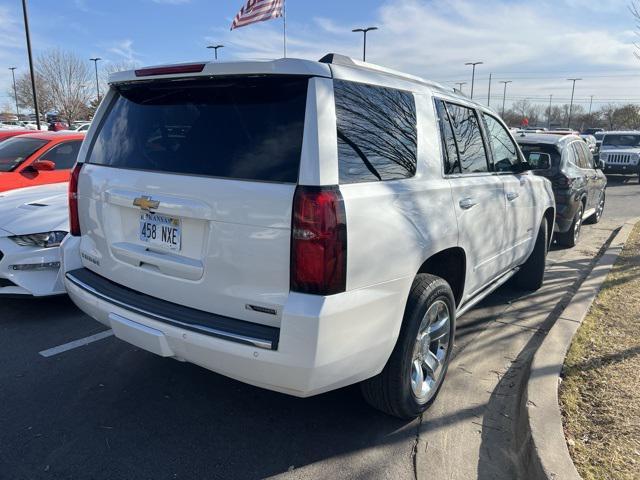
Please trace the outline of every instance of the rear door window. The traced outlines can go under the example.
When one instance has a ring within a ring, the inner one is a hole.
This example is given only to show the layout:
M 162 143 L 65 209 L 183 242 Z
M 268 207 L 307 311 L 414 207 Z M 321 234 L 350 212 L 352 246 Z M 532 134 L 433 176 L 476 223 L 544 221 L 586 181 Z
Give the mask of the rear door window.
M 81 145 L 81 141 L 72 141 L 59 144 L 54 147 L 40 156 L 39 160 L 47 160 L 55 162 L 55 170 L 60 170 L 71 169 L 76 162 L 79 151 Z
M 140 82 L 118 86 L 116 96 L 88 154 L 88 162 L 113 167 L 247 180 L 292 183 L 297 183 L 302 145 L 308 81 L 306 77 L 273 76 L 269 77 L 232 77 L 217 79 L 200 79 Z
M 461 173 L 460 166 L 455 137 L 452 128 L 450 119 L 445 105 L 443 101 L 436 99 L 436 109 L 441 132 L 444 154 L 443 158 L 444 164 L 444 174 L 450 174 Z
M 446 107 L 451 121 L 452 128 L 455 138 L 460 161 L 461 172 L 464 174 L 489 172 L 489 167 L 487 159 L 487 154 L 480 129 L 478 118 L 474 109 L 451 103 L 446 103 Z
M 507 131 L 498 120 L 487 114 L 482 114 L 485 122 L 488 140 L 492 150 L 494 170 L 500 172 L 508 172 L 515 171 L 521 162 L 518 153 L 516 145 Z
M 415 101 L 412 93 L 394 89 L 338 80 L 334 80 L 334 90 L 337 124 L 339 175 L 340 184 L 350 183 L 383 181 L 408 178 L 415 175 L 417 164 L 417 134 Z

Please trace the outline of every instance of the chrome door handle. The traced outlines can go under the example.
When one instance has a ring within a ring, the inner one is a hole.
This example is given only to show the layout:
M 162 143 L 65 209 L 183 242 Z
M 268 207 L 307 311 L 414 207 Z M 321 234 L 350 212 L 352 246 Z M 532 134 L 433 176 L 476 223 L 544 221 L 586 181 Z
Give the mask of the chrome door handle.
M 510 201 L 512 201 L 518 198 L 519 197 L 519 193 L 515 192 L 508 192 L 506 195 L 507 199 Z
M 477 205 L 478 202 L 471 198 L 467 197 L 468 198 L 464 198 L 459 201 L 459 205 L 463 210 L 467 210 L 471 208 L 476 205 Z

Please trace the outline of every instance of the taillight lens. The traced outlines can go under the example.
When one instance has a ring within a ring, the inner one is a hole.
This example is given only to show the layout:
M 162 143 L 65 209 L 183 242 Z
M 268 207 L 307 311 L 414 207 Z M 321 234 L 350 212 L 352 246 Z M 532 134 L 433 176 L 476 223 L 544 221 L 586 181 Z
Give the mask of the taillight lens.
M 75 236 L 81 236 L 80 228 L 78 210 L 78 181 L 80 172 L 83 164 L 81 163 L 77 163 L 72 171 L 68 187 L 69 217 L 70 235 Z
M 346 291 L 346 258 L 347 254 L 346 217 L 343 199 L 337 186 L 319 187 L 297 186 L 293 203 L 291 259 L 291 291 L 321 295 L 329 295 Z

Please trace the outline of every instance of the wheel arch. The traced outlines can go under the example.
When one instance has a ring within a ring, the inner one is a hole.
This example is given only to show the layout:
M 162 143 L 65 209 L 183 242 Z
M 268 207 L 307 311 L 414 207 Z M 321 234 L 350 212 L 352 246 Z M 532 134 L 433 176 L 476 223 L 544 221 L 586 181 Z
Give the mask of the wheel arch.
M 464 291 L 466 276 L 466 252 L 460 247 L 452 247 L 440 251 L 432 255 L 427 259 L 423 263 L 416 274 L 427 273 L 443 278 L 448 283 L 452 290 L 457 307 L 460 304 Z

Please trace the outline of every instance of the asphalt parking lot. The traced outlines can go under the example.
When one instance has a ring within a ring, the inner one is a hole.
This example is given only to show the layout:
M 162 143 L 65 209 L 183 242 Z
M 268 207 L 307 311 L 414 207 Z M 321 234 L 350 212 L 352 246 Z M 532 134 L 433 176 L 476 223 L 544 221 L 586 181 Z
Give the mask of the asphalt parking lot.
M 536 331 L 546 326 L 580 276 L 587 273 L 593 258 L 617 227 L 629 218 L 640 216 L 640 186 L 635 178 L 627 182 L 610 178 L 605 214 L 600 225 L 584 226 L 582 242 L 573 250 L 554 249 L 549 255 L 548 286 L 537 295 L 524 298 L 519 293 L 503 287 L 459 321 L 454 362 L 440 398 L 424 418 L 410 422 L 390 418 L 366 406 L 355 386 L 307 399 L 298 399 L 248 386 L 194 366 L 149 354 L 111 337 L 47 357 L 39 352 L 105 331 L 104 327 L 80 313 L 66 297 L 28 301 L 0 299 L 0 478 L 15 479 L 121 478 L 134 479 L 255 478 L 278 476 L 287 478 L 413 478 L 431 468 L 433 473 L 457 472 L 444 478 L 512 478 L 518 474 L 517 427 L 499 424 L 514 413 L 519 396 L 511 391 L 518 388 L 522 371 L 511 367 L 526 360 L 525 353 L 535 346 Z M 496 358 L 508 366 L 488 378 Z

